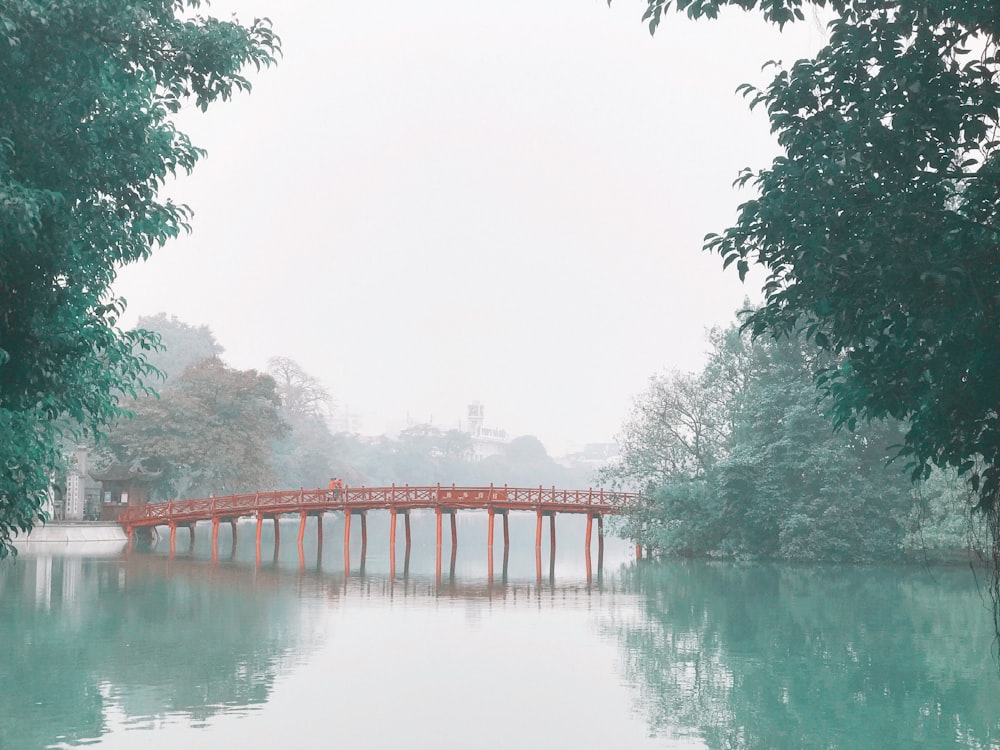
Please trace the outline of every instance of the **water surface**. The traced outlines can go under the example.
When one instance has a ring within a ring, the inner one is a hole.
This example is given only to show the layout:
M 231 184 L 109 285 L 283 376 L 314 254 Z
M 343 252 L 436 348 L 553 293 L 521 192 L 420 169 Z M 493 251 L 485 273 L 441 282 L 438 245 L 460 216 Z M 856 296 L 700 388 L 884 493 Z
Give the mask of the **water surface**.
M 413 518 L 413 546 L 407 562 L 400 533 L 393 578 L 384 523 L 371 513 L 363 565 L 356 521 L 348 561 L 343 555 L 342 519 L 327 517 L 322 551 L 311 527 L 298 554 L 295 522 L 283 523 L 277 555 L 268 525 L 257 561 L 252 524 L 240 524 L 235 554 L 224 526 L 213 558 L 208 525 L 197 529 L 194 550 L 182 532 L 173 558 L 162 541 L 153 551 L 52 556 L 33 552 L 0 567 L 0 638 L 6 646 L 0 677 L 10 689 L 0 692 L 0 747 L 9 750 L 87 746 L 106 748 L 366 748 L 1000 748 L 1000 723 L 995 698 L 1000 679 L 992 651 L 992 622 L 969 569 L 793 567 L 695 563 L 634 563 L 624 542 L 608 539 L 602 566 L 585 563 L 582 520 L 559 516 L 557 553 L 551 556 L 546 529 L 541 557 L 534 555 L 534 518 L 511 518 L 512 547 L 505 567 L 502 544 L 495 548 L 492 580 L 485 545 L 485 516 L 460 514 L 454 564 L 447 530 L 440 573 L 435 562 L 433 514 Z

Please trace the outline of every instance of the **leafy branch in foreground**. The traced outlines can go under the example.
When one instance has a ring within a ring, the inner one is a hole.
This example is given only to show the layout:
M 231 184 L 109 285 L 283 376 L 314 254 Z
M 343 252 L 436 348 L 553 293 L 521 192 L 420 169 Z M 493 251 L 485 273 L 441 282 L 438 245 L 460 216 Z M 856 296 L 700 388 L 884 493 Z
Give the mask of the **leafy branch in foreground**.
M 786 336 L 801 331 L 836 363 L 816 373 L 837 427 L 890 417 L 908 424 L 898 453 L 909 462 L 914 479 L 929 477 L 933 466 L 953 469 L 967 478 L 992 534 L 993 598 L 1000 605 L 1000 356 L 1000 6 L 992 0 L 817 0 L 648 0 L 646 18 L 653 32 L 671 7 L 693 18 L 714 18 L 728 5 L 756 12 L 779 26 L 804 19 L 804 7 L 822 8 L 831 15 L 828 42 L 815 56 L 778 71 L 767 87 L 741 86 L 752 106 L 764 106 L 782 152 L 766 170 L 744 172 L 737 182 L 754 187 L 756 196 L 741 205 L 735 225 L 706 239 L 706 246 L 745 277 L 752 263 L 766 268 L 765 303 L 746 323 L 754 335 Z
M 79 439 L 78 433 L 60 426 L 73 423 L 94 434 L 123 412 L 121 397 L 143 392 L 143 378 L 152 373 L 144 355 L 156 345 L 155 337 L 118 328 L 125 301 L 113 297 L 111 287 L 120 266 L 147 258 L 153 248 L 187 229 L 191 211 L 157 195 L 167 176 L 191 170 L 203 153 L 169 119 L 188 100 L 201 108 L 251 86 L 242 71 L 272 64 L 281 48 L 266 18 L 247 25 L 196 15 L 197 0 L 82 0 L 61 5 L 35 0 L 13 0 L 0 5 L 0 245 L 0 559 L 12 552 L 11 537 L 42 519 L 40 511 L 53 469 L 59 464 L 61 438 Z

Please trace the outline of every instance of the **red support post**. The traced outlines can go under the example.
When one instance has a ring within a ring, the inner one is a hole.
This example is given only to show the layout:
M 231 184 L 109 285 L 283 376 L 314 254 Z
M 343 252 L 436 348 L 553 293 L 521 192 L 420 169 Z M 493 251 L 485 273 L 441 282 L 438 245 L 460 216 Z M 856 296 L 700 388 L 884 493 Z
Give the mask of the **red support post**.
M 441 511 L 440 507 L 435 507 L 436 521 L 436 552 L 435 573 L 436 583 L 441 584 L 441 564 L 442 542 L 442 524 Z
M 591 546 L 592 526 L 593 516 L 589 511 L 587 514 L 585 541 L 585 548 L 589 559 L 589 557 Z
M 543 513 L 540 507 L 537 511 L 536 536 L 536 551 L 541 549 L 542 525 Z
M 297 544 L 300 549 L 302 548 L 308 514 L 306 510 L 300 510 L 300 523 L 297 540 Z
M 492 508 L 488 508 L 488 548 L 492 551 L 494 536 L 494 512 Z M 492 559 L 492 553 L 491 556 Z
M 349 508 L 345 508 L 344 546 L 343 544 L 345 581 L 350 573 L 350 538 L 351 516 L 351 512 Z
M 395 560 L 395 556 L 396 518 L 397 512 L 393 505 L 390 509 L 390 538 L 389 547 L 390 569 L 390 580 L 395 579 L 395 569 L 396 565 Z

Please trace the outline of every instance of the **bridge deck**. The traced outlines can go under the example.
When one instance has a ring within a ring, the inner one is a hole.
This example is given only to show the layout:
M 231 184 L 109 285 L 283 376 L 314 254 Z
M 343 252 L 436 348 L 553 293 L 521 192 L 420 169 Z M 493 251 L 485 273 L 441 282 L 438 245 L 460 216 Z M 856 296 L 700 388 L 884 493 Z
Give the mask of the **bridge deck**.
M 197 499 L 175 500 L 126 509 L 119 515 L 118 522 L 128 528 L 184 524 L 205 520 L 229 520 L 249 516 L 260 518 L 295 513 L 321 513 L 329 511 L 359 511 L 386 509 L 398 512 L 419 509 L 457 510 L 462 509 L 483 509 L 501 512 L 512 510 L 532 510 L 545 513 L 586 513 L 596 516 L 618 513 L 633 496 L 627 493 L 608 492 L 602 489 L 572 490 L 539 487 L 535 488 L 431 486 L 393 486 L 387 487 L 369 487 L 261 492 Z

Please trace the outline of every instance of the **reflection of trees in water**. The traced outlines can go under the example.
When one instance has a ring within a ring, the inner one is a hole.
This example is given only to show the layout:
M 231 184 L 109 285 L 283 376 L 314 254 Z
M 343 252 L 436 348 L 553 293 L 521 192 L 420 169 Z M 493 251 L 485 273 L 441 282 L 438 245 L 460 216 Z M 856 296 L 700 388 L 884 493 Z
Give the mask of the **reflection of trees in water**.
M 1000 747 L 1000 726 L 993 698 L 998 678 L 996 664 L 991 657 L 991 623 L 968 569 L 944 570 L 873 568 L 796 568 L 681 563 L 627 568 L 621 580 L 626 590 L 638 595 L 640 614 L 636 619 L 616 611 L 613 627 L 625 654 L 625 673 L 639 688 L 641 708 L 654 732 L 675 736 L 700 735 L 710 748 Z
M 267 699 L 284 656 L 302 645 L 301 608 L 294 591 L 282 591 L 281 587 L 255 586 L 253 577 L 245 576 L 238 587 L 202 574 L 205 566 L 170 566 L 166 560 L 137 557 L 128 559 L 36 558 L 22 556 L 13 564 L 0 565 L 0 639 L 5 646 L 0 668 L 0 681 L 17 689 L 0 691 L 0 735 L 14 747 L 44 747 L 56 741 L 71 743 L 103 734 L 109 703 L 131 720 L 178 713 L 197 720 L 220 712 L 260 704 Z

